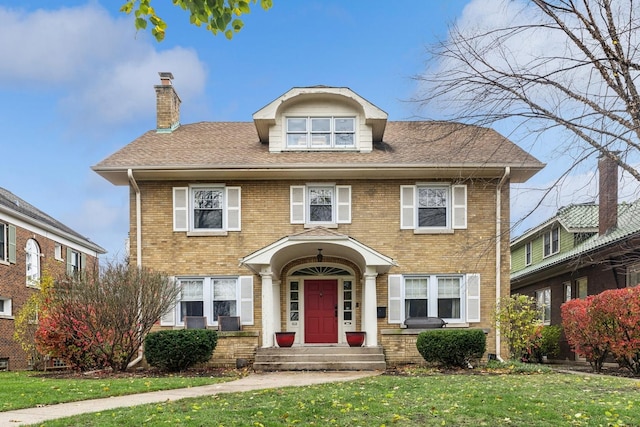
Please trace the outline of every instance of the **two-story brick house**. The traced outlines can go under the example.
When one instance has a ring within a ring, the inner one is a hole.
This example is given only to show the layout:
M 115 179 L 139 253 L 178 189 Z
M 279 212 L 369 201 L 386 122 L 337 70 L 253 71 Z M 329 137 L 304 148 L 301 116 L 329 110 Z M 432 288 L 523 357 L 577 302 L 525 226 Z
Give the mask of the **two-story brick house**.
M 605 290 L 636 286 L 640 283 L 640 200 L 630 203 L 618 203 L 618 165 L 604 156 L 599 159 L 599 203 L 575 204 L 559 209 L 555 216 L 523 233 L 511 242 L 512 263 L 511 276 L 511 292 L 534 297 L 540 310 L 541 321 L 546 325 L 561 325 L 561 304 L 573 298 L 583 298 L 601 293 Z M 575 356 L 563 336 L 561 343 L 561 352 L 558 358 L 574 360 Z
M 243 332 L 254 332 L 253 347 L 272 348 L 276 331 L 296 331 L 295 346 L 345 344 L 345 331 L 366 331 L 366 347 L 384 347 L 388 363 L 419 362 L 415 346 L 416 331 L 402 328 L 406 318 L 428 316 L 444 318 L 448 327 L 483 328 L 488 332 L 488 352 L 499 354 L 501 345 L 490 317 L 497 297 L 509 294 L 509 183 L 525 181 L 544 166 L 540 162 L 491 129 L 444 122 L 388 122 L 386 113 L 349 89 L 323 86 L 294 88 L 254 113 L 252 122 L 204 122 L 184 125 L 179 122 L 179 102 L 170 73 L 160 73 L 162 84 L 157 86 L 157 129 L 151 130 L 93 167 L 96 172 L 114 184 L 130 187 L 131 262 L 163 271 L 175 277 L 182 290 L 177 306 L 161 320 L 161 326 L 181 328 L 186 316 L 204 316 L 209 327 L 218 327 L 218 315 L 240 316 Z
M 103 248 L 48 215 L 4 188 L 0 188 L 0 368 L 25 369 L 29 367 L 29 357 L 13 338 L 15 317 L 25 302 L 33 292 L 37 292 L 41 275 L 46 271 L 55 276 L 85 268 L 94 268 L 98 262 L 98 256 L 106 252 Z

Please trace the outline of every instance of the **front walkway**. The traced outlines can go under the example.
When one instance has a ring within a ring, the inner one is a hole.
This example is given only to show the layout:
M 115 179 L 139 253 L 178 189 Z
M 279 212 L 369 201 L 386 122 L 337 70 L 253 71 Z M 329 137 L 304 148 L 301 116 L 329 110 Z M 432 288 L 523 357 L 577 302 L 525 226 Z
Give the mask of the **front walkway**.
M 77 415 L 85 413 L 99 412 L 122 407 L 129 407 L 145 404 L 179 400 L 186 398 L 215 395 L 221 393 L 242 392 L 254 390 L 295 386 L 302 386 L 333 382 L 349 381 L 380 374 L 383 371 L 317 371 L 299 372 L 289 371 L 283 372 L 253 373 L 241 379 L 224 383 L 195 387 L 160 391 L 130 395 L 66 403 L 48 406 L 21 409 L 12 411 L 0 412 L 0 427 L 36 424 L 49 420 Z

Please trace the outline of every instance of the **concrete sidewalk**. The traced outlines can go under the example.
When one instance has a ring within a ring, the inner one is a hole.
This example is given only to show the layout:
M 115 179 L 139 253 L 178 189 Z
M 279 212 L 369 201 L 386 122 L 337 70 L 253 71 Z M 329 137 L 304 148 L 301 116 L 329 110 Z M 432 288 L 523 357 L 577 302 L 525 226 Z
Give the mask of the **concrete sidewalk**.
M 21 409 L 12 411 L 0 412 L 0 427 L 30 424 L 37 424 L 49 420 L 87 413 L 98 412 L 123 407 L 128 407 L 145 404 L 178 400 L 185 398 L 214 395 L 221 393 L 241 392 L 254 390 L 292 386 L 301 386 L 333 382 L 348 381 L 380 374 L 380 371 L 307 371 L 303 372 L 293 371 L 277 372 L 253 373 L 238 380 L 218 384 L 114 397 L 66 403 L 41 407 Z

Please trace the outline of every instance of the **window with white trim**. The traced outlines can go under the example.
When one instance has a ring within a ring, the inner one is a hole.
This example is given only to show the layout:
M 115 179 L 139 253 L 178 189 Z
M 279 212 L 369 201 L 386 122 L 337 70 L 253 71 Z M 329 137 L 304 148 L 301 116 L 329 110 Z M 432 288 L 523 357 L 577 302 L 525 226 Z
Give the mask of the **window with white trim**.
M 338 149 L 351 148 L 355 147 L 355 117 L 288 117 L 286 120 L 286 146 L 290 149 Z
M 535 293 L 536 305 L 539 312 L 539 320 L 545 325 L 549 325 L 551 320 L 551 289 L 546 287 L 545 289 L 537 290 Z
M 572 287 L 571 282 L 565 282 L 563 283 L 564 291 L 564 301 L 566 302 L 571 300 L 572 298 Z
M 195 184 L 188 187 L 173 187 L 173 231 L 212 232 L 240 231 L 241 218 L 240 213 L 240 187 L 231 187 L 220 184 Z
M 532 242 L 527 242 L 525 245 L 525 265 L 527 266 L 531 265 L 532 261 Z
M 253 325 L 253 276 L 240 276 L 238 277 L 185 277 L 176 279 L 176 285 L 181 289 L 175 306 L 162 316 L 161 326 L 184 326 L 184 316 L 193 316 L 206 317 L 207 326 L 218 326 L 218 316 L 240 316 L 242 324 Z
M 640 263 L 638 263 L 627 267 L 627 287 L 634 287 L 640 285 Z
M 339 185 L 327 183 L 320 184 L 309 184 L 302 186 L 290 186 L 291 219 L 291 223 L 299 223 L 319 225 L 327 225 L 351 222 L 351 186 Z
M 40 248 L 37 242 L 33 239 L 28 239 L 26 243 L 25 249 L 26 259 L 25 258 L 26 266 L 26 282 L 27 286 L 39 286 L 40 276 Z
M 67 274 L 72 275 L 80 271 L 86 267 L 86 255 L 78 251 L 74 250 L 70 248 L 67 248 L 67 255 L 66 264 Z
M 7 317 L 11 317 L 12 315 L 11 299 L 9 298 L 0 297 L 0 316 Z
M 545 257 L 555 254 L 559 252 L 559 227 L 555 227 L 543 235 L 543 249 Z
M 479 275 L 475 274 L 462 275 L 454 274 L 448 275 L 389 275 L 389 302 L 388 319 L 389 323 L 403 323 L 408 317 L 439 317 L 450 323 L 480 322 L 480 314 Z
M 405 185 L 400 187 L 400 201 L 401 229 L 413 229 L 417 231 L 434 232 L 467 228 L 467 185 L 434 184 Z
M 7 262 L 8 260 L 8 228 L 6 224 L 0 222 L 0 261 Z
M 0 223 L 0 262 L 5 263 L 16 264 L 16 227 L 10 224 Z

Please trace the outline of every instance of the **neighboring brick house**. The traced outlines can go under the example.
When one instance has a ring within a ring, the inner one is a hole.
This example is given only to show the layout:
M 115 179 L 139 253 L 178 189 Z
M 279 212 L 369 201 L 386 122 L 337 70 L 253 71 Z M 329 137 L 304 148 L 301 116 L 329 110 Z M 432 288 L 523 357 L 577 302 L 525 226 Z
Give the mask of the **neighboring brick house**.
M 46 269 L 53 275 L 84 268 L 94 268 L 97 264 L 99 254 L 103 254 L 107 251 L 7 190 L 0 187 L 0 368 L 25 369 L 29 367 L 28 356 L 14 340 L 14 321 L 17 314 L 30 295 L 39 289 L 39 280 Z
M 180 302 L 160 322 L 162 326 L 184 328 L 184 316 L 204 316 L 208 327 L 217 328 L 219 315 L 240 316 L 243 332 L 253 333 L 252 349 L 273 347 L 275 331 L 296 331 L 295 345 L 345 345 L 345 331 L 366 331 L 366 347 L 383 346 L 388 363 L 420 362 L 415 346 L 417 331 L 403 328 L 405 318 L 427 316 L 445 318 L 448 327 L 483 328 L 488 332 L 488 352 L 500 354 L 501 346 L 490 316 L 498 296 L 509 294 L 509 183 L 524 182 L 545 165 L 491 129 L 446 122 L 388 122 L 386 113 L 349 89 L 323 86 L 294 88 L 253 114 L 253 122 L 204 122 L 184 125 L 179 122 L 180 101 L 171 82 L 172 73 L 160 73 L 162 84 L 157 86 L 157 129 L 149 131 L 92 168 L 111 183 L 130 187 L 131 261 L 175 276 L 182 291 Z
M 606 290 L 638 285 L 640 281 L 640 201 L 618 204 L 617 197 L 618 165 L 606 158 L 599 158 L 599 204 L 578 204 L 561 208 L 554 217 L 529 230 L 511 242 L 512 267 L 511 272 L 511 292 L 535 297 L 540 310 L 541 321 L 548 325 L 558 325 L 562 323 L 560 310 L 563 303 L 573 298 L 584 298 L 589 295 L 594 295 Z M 563 336 L 559 359 L 576 359 Z

